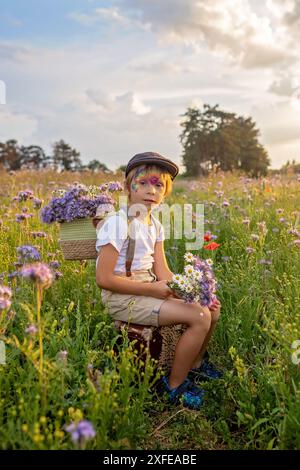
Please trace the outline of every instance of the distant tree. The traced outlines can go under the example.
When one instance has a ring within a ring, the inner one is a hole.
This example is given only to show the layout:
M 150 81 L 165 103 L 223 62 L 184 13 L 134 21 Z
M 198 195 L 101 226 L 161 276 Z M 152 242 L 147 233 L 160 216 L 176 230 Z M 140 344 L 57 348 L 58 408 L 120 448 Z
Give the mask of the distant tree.
M 0 143 L 0 166 L 7 170 L 19 170 L 21 167 L 22 151 L 18 144 L 16 140 L 12 139 L 4 143 Z
M 212 107 L 208 104 L 204 104 L 203 111 L 193 107 L 189 107 L 184 115 L 185 119 L 181 124 L 183 130 L 180 136 L 180 140 L 183 145 L 183 163 L 186 169 L 185 176 L 195 176 L 208 173 L 214 165 L 218 165 L 220 169 L 225 171 L 237 169 L 243 170 L 252 176 L 256 176 L 266 174 L 270 162 L 266 151 L 258 141 L 259 130 L 255 128 L 255 123 L 249 118 L 238 117 L 233 113 L 229 113 L 218 109 L 218 104 Z
M 82 164 L 80 158 L 80 153 L 69 145 L 63 139 L 53 144 L 53 153 L 52 160 L 54 168 L 67 171 L 76 171 L 82 169 Z
M 296 161 L 294 158 L 290 164 L 290 162 L 289 160 L 283 165 L 279 171 L 284 174 L 296 174 L 300 173 L 300 163 L 296 162 Z
M 101 171 L 105 173 L 111 173 L 111 170 L 105 165 L 107 164 L 102 163 L 96 159 L 92 159 L 87 165 L 87 167 L 88 169 L 93 171 L 94 172 Z
M 120 171 L 124 172 L 125 174 L 126 168 L 127 165 L 123 165 L 119 166 L 116 170 L 117 172 Z
M 27 147 L 23 146 L 21 148 L 21 152 L 20 167 L 23 169 L 37 169 L 37 170 L 46 166 L 47 162 L 47 158 L 45 154 L 43 149 L 39 146 L 33 145 L 31 145 Z

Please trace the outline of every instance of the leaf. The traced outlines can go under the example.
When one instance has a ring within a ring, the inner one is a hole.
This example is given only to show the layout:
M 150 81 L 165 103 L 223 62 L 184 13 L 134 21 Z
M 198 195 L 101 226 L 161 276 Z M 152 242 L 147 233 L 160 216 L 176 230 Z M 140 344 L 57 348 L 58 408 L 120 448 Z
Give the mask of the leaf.
M 255 430 L 258 427 L 262 424 L 269 421 L 269 418 L 263 418 L 259 419 L 251 428 L 251 431 Z

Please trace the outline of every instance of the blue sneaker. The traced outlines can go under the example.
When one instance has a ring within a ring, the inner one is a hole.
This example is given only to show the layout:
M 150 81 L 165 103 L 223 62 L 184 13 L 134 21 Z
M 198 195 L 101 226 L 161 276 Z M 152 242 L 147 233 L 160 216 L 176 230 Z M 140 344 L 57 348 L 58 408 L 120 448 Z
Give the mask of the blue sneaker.
M 189 379 L 185 379 L 185 381 L 177 387 L 172 389 L 170 387 L 166 376 L 163 376 L 162 381 L 163 387 L 168 396 L 169 401 L 173 404 L 177 404 L 181 402 L 184 406 L 190 409 L 199 410 L 203 403 L 203 399 L 205 392 L 201 388 L 194 385 Z
M 223 373 L 219 370 L 216 367 L 216 366 L 205 358 L 202 363 L 200 367 L 196 368 L 190 370 L 188 377 L 192 380 L 195 380 L 196 378 L 201 379 L 219 379 L 223 377 Z

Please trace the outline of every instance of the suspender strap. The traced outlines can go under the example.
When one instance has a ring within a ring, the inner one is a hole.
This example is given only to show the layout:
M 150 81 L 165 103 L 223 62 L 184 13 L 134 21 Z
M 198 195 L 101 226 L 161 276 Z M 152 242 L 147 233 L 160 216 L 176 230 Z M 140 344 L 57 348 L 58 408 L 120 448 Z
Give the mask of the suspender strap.
M 130 227 L 129 225 L 134 218 L 133 216 L 129 216 L 127 212 L 128 228 L 128 234 L 127 239 L 129 240 L 128 243 L 126 255 L 126 260 L 125 264 L 126 272 L 126 276 L 129 277 L 132 275 L 131 270 L 131 266 L 133 261 L 135 248 L 135 242 L 136 242 L 135 238 L 131 238 L 130 235 Z
M 134 256 L 135 246 L 135 239 L 134 239 L 129 236 L 127 237 L 129 240 L 126 255 L 126 264 L 125 262 L 126 270 L 126 276 L 129 277 L 131 276 L 131 267 Z

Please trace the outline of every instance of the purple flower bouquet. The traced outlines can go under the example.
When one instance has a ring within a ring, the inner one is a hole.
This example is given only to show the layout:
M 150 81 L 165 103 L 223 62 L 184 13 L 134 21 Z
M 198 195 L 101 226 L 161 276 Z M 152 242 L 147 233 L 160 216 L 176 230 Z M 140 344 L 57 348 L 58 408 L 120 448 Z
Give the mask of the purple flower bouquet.
M 102 212 L 104 217 L 106 213 L 115 211 L 115 201 L 109 192 L 113 193 L 123 190 L 122 185 L 118 182 L 111 182 L 99 187 L 95 186 L 87 186 L 80 184 L 75 184 L 68 190 L 57 190 L 53 192 L 54 196 L 48 205 L 42 208 L 40 212 L 41 220 L 45 223 L 50 224 L 56 222 L 60 223 L 60 245 L 63 251 L 65 259 L 95 259 L 98 254 L 95 249 L 96 231 L 93 223 L 93 219 L 97 213 Z
M 217 281 L 215 280 L 212 268 L 213 262 L 211 259 L 201 260 L 199 257 L 195 256 L 191 253 L 186 253 L 184 256 L 185 261 L 187 262 L 184 267 L 184 274 L 174 274 L 172 280 L 167 283 L 170 288 L 175 291 L 176 294 L 186 302 L 189 303 L 199 302 L 203 306 L 209 306 L 217 298 L 215 293 L 217 288 Z

